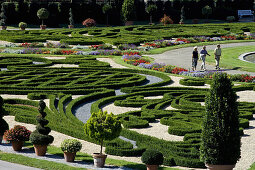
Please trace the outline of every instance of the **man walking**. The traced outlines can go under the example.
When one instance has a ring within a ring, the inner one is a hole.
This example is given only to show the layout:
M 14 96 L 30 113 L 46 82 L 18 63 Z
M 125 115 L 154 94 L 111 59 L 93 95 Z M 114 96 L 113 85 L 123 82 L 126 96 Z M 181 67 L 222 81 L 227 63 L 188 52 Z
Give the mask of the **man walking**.
M 219 44 L 218 44 L 214 51 L 216 65 L 216 69 L 220 69 L 219 64 L 220 59 L 221 55 L 221 49 Z

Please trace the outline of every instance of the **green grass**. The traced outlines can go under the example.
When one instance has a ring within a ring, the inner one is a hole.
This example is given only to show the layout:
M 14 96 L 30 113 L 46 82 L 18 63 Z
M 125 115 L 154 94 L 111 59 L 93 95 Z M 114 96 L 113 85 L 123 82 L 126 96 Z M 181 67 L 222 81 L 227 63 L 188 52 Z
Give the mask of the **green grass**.
M 27 166 L 43 169 L 55 170 L 64 169 L 62 170 L 67 170 L 78 169 L 76 170 L 82 169 L 86 169 L 84 168 L 80 168 L 69 166 L 64 164 L 58 163 L 51 161 L 42 160 L 34 158 L 26 157 L 26 156 L 8 153 L 2 152 L 0 150 L 0 160 L 20 164 Z M 130 162 L 123 160 L 117 160 L 109 158 L 106 159 L 106 164 L 111 165 L 122 167 L 126 167 L 134 169 L 145 170 L 146 166 L 143 164 L 141 164 Z M 76 156 L 75 160 L 89 162 L 89 163 L 93 163 L 93 159 L 91 155 L 85 153 L 79 152 L 78 152 Z M 52 146 L 48 146 L 47 151 L 47 153 L 56 155 L 64 158 L 64 156 L 62 150 L 58 147 Z M 158 169 L 163 170 L 178 170 L 180 169 L 165 167 L 161 167 Z M 25 142 L 25 146 L 32 149 L 33 145 L 29 142 Z M 82 146 L 85 147 L 87 146 Z
M 239 56 L 240 55 L 244 53 L 255 51 L 255 46 L 240 46 L 242 47 L 238 47 L 226 48 L 222 49 L 222 56 L 220 60 L 220 67 L 221 67 L 229 69 L 234 69 L 251 72 L 255 72 L 255 64 L 239 60 L 238 58 Z M 213 50 L 210 50 L 209 53 L 212 56 L 208 56 L 206 59 L 206 62 L 213 65 L 215 64 L 215 58 L 214 60 Z

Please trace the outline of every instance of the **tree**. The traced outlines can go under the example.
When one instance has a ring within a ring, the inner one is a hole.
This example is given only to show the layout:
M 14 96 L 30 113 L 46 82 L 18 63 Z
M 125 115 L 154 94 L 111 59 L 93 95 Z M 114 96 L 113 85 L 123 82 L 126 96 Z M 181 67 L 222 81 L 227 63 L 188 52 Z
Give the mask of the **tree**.
M 181 17 L 180 21 L 182 24 L 185 18 L 185 15 L 184 6 L 182 6 L 181 11 L 180 19 Z
M 42 20 L 42 24 L 43 26 L 43 21 L 44 19 L 48 19 L 49 15 L 49 13 L 47 9 L 43 8 L 42 8 L 38 10 L 37 13 L 38 18 Z
M 122 127 L 121 128 L 121 123 L 117 118 L 116 116 L 111 113 L 112 114 L 108 114 L 105 110 L 105 112 L 102 112 L 101 110 L 97 113 L 92 113 L 91 117 L 88 120 L 84 127 L 85 134 L 92 138 L 96 140 L 100 143 L 101 147 L 100 153 L 102 156 L 102 149 L 104 140 L 112 140 L 118 137 L 120 134 Z
M 135 18 L 135 9 L 134 0 L 124 0 L 122 7 L 122 15 L 124 22 L 132 20 Z
M 155 4 L 151 4 L 147 6 L 146 11 L 150 16 L 150 23 L 152 23 L 152 16 L 155 15 L 155 14 L 157 10 L 157 6 Z
M 0 26 L 5 26 L 6 24 L 6 19 L 7 19 L 5 15 L 5 10 L 4 5 L 2 2 L 1 8 L 0 19 L 1 17 L 0 22 Z
M 5 131 L 9 129 L 9 125 L 7 123 L 3 118 L 3 115 L 4 111 L 3 106 L 4 102 L 2 97 L 0 95 L 0 136 L 3 136 Z
M 203 14 L 206 18 L 207 20 L 208 18 L 208 16 L 212 14 L 212 8 L 211 7 L 207 5 L 208 6 L 203 7 L 202 10 L 202 16 Z
M 108 26 L 108 15 L 111 10 L 112 10 L 112 6 L 108 3 L 107 3 L 102 7 L 102 11 L 105 15 L 106 13 L 106 22 Z
M 72 10 L 72 8 L 70 8 L 69 11 L 69 23 L 70 25 L 74 25 L 73 15 Z
M 239 133 L 239 120 L 238 116 L 239 114 L 238 110 L 237 97 L 236 93 L 233 91 L 231 81 L 225 73 L 213 74 L 213 82 L 210 89 L 208 94 L 205 100 L 206 113 L 204 117 L 202 128 L 202 142 L 200 150 L 201 155 L 201 159 L 207 164 L 220 165 L 231 165 L 236 164 L 240 157 L 240 147 L 241 145 Z

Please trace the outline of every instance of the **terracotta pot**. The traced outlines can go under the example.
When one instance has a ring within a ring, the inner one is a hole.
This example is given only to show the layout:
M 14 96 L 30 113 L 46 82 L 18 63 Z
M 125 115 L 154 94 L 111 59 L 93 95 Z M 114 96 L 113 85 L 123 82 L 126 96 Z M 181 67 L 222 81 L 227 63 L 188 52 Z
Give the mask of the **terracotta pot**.
M 128 26 L 133 25 L 133 21 L 126 21 L 125 26 Z
M 148 170 L 158 170 L 158 166 L 160 165 L 146 165 L 147 169 Z
M 184 24 L 184 22 L 179 22 L 180 25 Z
M 20 27 L 21 30 L 25 30 L 25 27 Z
M 18 151 L 22 150 L 23 144 L 24 146 L 24 141 L 11 141 L 13 150 L 16 151 Z
M 69 29 L 74 28 L 74 25 L 68 25 L 68 27 Z
M 75 153 L 69 152 L 64 152 L 64 157 L 66 162 L 74 162 L 75 157 L 76 155 L 76 151 Z
M 219 165 L 205 164 L 208 170 L 234 170 L 232 169 L 236 166 L 234 165 Z
M 43 30 L 47 29 L 46 28 L 46 25 L 40 25 L 40 29 Z
M 35 152 L 37 156 L 44 156 L 46 153 L 47 149 L 47 145 L 34 145 Z
M 96 167 L 100 167 L 100 168 L 104 167 L 106 158 L 107 158 L 107 155 L 102 154 L 98 153 L 93 153 L 94 162 L 94 166 Z
M 1 26 L 1 30 L 6 30 L 7 28 L 7 26 Z
M 198 19 L 193 19 L 192 21 L 195 25 L 196 23 L 197 25 L 199 20 Z

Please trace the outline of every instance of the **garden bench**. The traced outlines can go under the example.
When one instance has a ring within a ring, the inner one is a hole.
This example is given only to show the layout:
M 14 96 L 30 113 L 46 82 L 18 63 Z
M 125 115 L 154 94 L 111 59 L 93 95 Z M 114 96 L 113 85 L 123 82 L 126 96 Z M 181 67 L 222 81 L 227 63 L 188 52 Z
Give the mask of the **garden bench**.
M 238 10 L 238 17 L 241 18 L 243 17 L 241 16 L 253 16 L 253 14 L 252 10 Z

